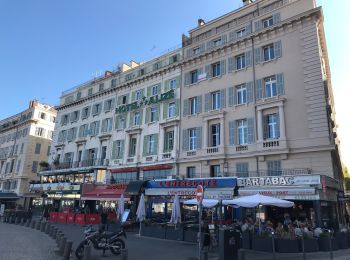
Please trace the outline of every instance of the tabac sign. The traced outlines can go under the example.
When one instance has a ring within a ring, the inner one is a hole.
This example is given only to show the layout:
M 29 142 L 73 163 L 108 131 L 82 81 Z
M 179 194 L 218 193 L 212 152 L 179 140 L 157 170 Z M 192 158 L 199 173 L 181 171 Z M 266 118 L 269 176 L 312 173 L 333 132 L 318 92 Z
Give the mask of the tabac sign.
M 149 97 L 143 97 L 141 100 L 133 102 L 133 103 L 125 105 L 122 105 L 116 108 L 116 113 L 123 113 L 138 109 L 143 106 L 145 105 L 149 105 L 154 104 L 165 101 L 171 99 L 175 97 L 175 93 L 174 90 L 169 90 L 171 91 L 165 92 L 165 93 Z
M 250 186 L 287 186 L 310 185 L 319 185 L 320 183 L 320 175 L 300 175 L 298 176 L 272 176 L 260 177 L 238 178 L 237 181 L 237 186 L 243 187 Z

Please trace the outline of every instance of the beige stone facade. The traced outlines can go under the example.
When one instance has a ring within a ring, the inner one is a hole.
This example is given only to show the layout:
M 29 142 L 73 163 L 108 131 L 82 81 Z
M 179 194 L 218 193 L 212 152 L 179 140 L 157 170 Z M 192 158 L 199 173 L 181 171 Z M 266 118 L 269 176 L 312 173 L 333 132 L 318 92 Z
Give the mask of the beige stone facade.
M 15 115 L 0 121 L 0 201 L 2 193 L 11 192 L 16 194 L 18 200 L 11 200 L 27 208 L 29 206 L 31 198 L 36 196 L 29 193 L 29 181 L 40 180 L 37 174 L 40 170 L 40 163 L 48 161 L 53 132 L 56 116 L 56 111 L 52 105 L 41 104 L 34 100 L 30 102 L 29 108 Z M 8 203 L 8 200 L 3 200 L 2 203 Z

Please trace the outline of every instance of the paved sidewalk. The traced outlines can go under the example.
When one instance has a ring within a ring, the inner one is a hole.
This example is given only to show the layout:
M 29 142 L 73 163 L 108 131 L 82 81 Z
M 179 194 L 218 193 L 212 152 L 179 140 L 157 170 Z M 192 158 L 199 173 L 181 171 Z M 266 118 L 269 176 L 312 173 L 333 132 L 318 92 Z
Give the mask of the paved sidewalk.
M 55 242 L 44 233 L 33 229 L 22 226 L 11 224 L 4 223 L 0 223 L 0 260 L 57 260 L 62 259 L 56 255 L 54 251 L 56 248 Z

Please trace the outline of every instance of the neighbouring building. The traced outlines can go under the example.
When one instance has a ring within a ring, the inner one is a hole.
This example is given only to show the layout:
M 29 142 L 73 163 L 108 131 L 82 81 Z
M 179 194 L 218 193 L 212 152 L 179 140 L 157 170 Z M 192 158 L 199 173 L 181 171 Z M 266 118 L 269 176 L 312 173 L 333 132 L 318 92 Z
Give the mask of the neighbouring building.
M 181 91 L 182 114 L 181 121 L 181 151 L 179 156 L 180 174 L 188 178 L 201 177 L 238 176 L 238 195 L 254 194 L 258 192 L 294 200 L 305 216 L 320 224 L 326 222 L 335 224 L 343 215 L 343 208 L 337 197 L 342 188 L 343 175 L 338 150 L 338 142 L 334 121 L 334 104 L 330 72 L 323 23 L 322 9 L 317 7 L 314 0 L 269 0 L 247 1 L 243 7 L 206 23 L 202 19 L 198 20 L 198 26 L 190 31 L 188 36 L 183 36 L 184 59 L 182 63 L 183 75 L 183 85 Z
M 40 196 L 29 192 L 29 185 L 30 181 L 39 181 L 38 175 L 41 165 L 46 165 L 49 157 L 50 149 L 53 133 L 56 116 L 56 111 L 53 106 L 39 103 L 36 100 L 30 101 L 29 108 L 15 115 L 0 121 L 0 204 L 5 204 L 6 207 L 15 207 L 16 204 L 22 206 L 26 209 L 31 206 L 33 198 Z
M 193 179 L 188 183 L 196 183 L 201 179 L 236 178 L 231 182 L 223 179 L 225 191 L 212 189 L 211 197 L 242 195 L 261 193 L 294 201 L 297 205 L 291 210 L 266 209 L 266 216 L 276 216 L 280 220 L 287 211 L 295 218 L 312 220 L 318 226 L 334 226 L 344 221 L 344 204 L 339 198 L 343 191 L 343 175 L 338 148 L 339 142 L 336 135 L 334 105 L 331 78 L 324 32 L 322 9 L 312 0 L 245 0 L 243 7 L 208 22 L 198 19 L 198 26 L 182 37 L 182 47 L 144 63 L 131 62 L 120 66 L 118 70 L 106 74 L 63 93 L 61 97 L 51 154 L 50 167 L 41 172 L 43 189 L 48 195 L 55 207 L 79 204 L 80 196 L 86 201 L 107 201 L 129 190 L 129 182 L 158 179 L 159 183 L 169 183 L 176 186 L 162 187 L 146 186 L 146 195 L 163 197 L 152 199 L 159 210 L 166 209 L 174 194 L 193 195 L 194 187 L 187 187 L 185 182 L 166 182 L 166 179 Z M 235 217 L 253 212 L 235 212 Z M 232 194 L 226 186 L 232 184 Z M 118 192 L 111 194 L 111 190 L 120 188 Z M 135 186 L 139 191 L 142 182 Z

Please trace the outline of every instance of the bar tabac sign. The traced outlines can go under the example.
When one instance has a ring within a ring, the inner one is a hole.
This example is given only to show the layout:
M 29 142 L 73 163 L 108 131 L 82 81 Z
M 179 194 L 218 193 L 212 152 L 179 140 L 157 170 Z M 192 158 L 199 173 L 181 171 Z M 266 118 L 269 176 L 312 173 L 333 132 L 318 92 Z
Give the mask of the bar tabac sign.
M 142 106 L 160 103 L 173 98 L 175 97 L 175 93 L 174 90 L 168 90 L 170 91 L 161 94 L 149 97 L 143 97 L 141 100 L 133 102 L 133 103 L 125 105 L 122 105 L 116 108 L 116 113 L 124 113 L 141 108 Z

